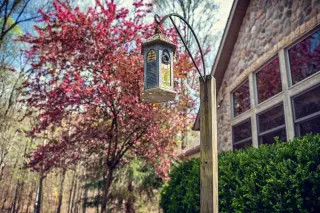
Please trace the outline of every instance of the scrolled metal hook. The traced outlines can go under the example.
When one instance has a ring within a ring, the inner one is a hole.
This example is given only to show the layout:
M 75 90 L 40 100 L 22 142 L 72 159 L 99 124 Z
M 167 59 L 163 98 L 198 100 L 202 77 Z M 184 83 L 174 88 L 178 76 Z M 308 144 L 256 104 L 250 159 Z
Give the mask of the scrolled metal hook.
M 156 14 L 154 16 L 155 21 L 158 25 L 161 24 L 160 16 Z
M 174 26 L 175 29 L 183 43 L 194 65 L 202 79 L 205 83 L 207 77 L 206 73 L 204 57 L 203 51 L 202 51 L 200 43 L 192 27 L 191 26 L 183 17 L 176 13 L 172 13 L 162 17 L 162 19 L 160 19 L 160 16 L 156 14 L 154 16 L 155 21 L 157 24 L 156 31 L 154 32 L 158 33 L 161 32 L 160 27 L 160 26 L 165 20 L 169 18 Z M 177 17 L 185 23 L 189 28 L 195 39 L 200 52 L 200 54 L 202 61 L 203 70 L 203 74 L 201 73 L 199 68 L 194 59 L 188 47 L 186 42 L 180 32 L 172 17 Z

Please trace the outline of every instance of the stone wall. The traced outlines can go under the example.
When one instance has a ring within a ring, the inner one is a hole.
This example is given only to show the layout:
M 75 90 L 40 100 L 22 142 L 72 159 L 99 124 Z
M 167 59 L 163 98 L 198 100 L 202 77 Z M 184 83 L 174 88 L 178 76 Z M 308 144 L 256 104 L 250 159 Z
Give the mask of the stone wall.
M 279 50 L 287 47 L 305 34 L 320 24 L 320 0 L 252 0 L 249 5 L 241 27 L 227 68 L 217 97 L 218 105 L 218 136 L 219 150 L 222 151 L 232 149 L 231 117 L 230 94 L 233 89 L 249 76 L 250 73 L 255 71 L 261 66 L 278 53 Z

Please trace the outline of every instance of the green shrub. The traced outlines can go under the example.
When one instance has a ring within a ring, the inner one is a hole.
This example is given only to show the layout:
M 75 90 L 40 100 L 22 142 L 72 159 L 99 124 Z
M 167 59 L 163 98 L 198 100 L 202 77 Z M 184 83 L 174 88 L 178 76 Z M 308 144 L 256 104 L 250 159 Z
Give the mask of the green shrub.
M 163 186 L 161 193 L 161 198 L 160 205 L 164 210 L 166 212 L 181 212 L 185 213 L 200 212 L 200 162 L 198 158 L 193 160 L 184 162 L 173 168 L 170 174 L 170 181 Z
M 221 153 L 219 156 L 219 212 L 320 212 L 320 135 L 314 136 L 309 135 L 304 137 L 295 139 L 286 143 L 278 143 L 268 146 L 260 146 L 259 149 L 252 148 L 238 151 Z M 162 190 L 160 204 L 165 213 L 183 212 L 199 212 L 200 198 L 200 174 L 199 159 L 194 159 L 182 163 L 174 168 L 170 174 L 171 181 L 164 186 Z

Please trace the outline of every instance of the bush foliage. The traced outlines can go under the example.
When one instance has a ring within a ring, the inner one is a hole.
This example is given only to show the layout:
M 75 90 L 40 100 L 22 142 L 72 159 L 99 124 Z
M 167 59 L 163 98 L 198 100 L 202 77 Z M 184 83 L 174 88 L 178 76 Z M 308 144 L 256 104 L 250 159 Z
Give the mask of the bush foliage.
M 278 143 L 268 146 L 260 146 L 259 149 L 252 148 L 245 150 L 221 153 L 219 156 L 219 212 L 319 212 L 320 204 L 320 135 L 313 136 L 308 135 L 302 138 L 298 138 L 286 143 Z M 199 212 L 200 206 L 200 162 L 198 158 L 192 160 L 183 162 L 174 168 L 170 174 L 171 181 L 163 186 L 160 204 L 165 213 L 184 212 Z

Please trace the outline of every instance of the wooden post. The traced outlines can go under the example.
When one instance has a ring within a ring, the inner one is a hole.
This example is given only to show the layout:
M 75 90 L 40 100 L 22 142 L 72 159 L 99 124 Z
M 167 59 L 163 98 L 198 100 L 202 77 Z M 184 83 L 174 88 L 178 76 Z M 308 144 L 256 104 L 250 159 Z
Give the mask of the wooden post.
M 212 76 L 207 76 L 205 83 L 200 77 L 200 158 L 201 162 L 200 169 L 200 213 L 218 213 L 218 163 L 217 140 L 217 123 L 216 100 L 216 87 L 215 80 Z

